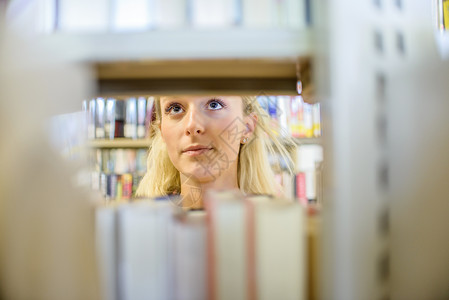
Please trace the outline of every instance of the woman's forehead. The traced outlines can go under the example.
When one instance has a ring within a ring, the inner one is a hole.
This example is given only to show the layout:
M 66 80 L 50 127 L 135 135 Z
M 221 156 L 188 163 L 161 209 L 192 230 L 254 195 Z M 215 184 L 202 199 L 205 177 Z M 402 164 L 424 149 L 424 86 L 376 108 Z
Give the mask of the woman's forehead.
M 186 101 L 199 101 L 213 99 L 223 99 L 236 101 L 238 100 L 242 100 L 241 96 L 225 96 L 209 95 L 191 96 L 193 95 L 183 96 L 176 95 L 176 96 L 160 96 L 161 102 L 172 101 L 178 100 L 179 101 L 183 100 Z

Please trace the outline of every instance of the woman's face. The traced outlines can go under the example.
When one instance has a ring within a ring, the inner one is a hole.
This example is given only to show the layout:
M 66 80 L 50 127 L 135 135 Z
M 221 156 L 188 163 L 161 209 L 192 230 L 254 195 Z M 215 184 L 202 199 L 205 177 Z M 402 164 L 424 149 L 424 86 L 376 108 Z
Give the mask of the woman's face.
M 163 140 L 166 144 L 169 157 L 178 171 L 187 176 L 192 176 L 201 183 L 210 182 L 222 176 L 236 176 L 240 143 L 243 137 L 248 137 L 251 131 L 251 124 L 247 127 L 248 117 L 243 116 L 242 98 L 238 96 L 222 96 L 218 97 L 204 96 L 174 96 L 161 98 L 161 132 Z

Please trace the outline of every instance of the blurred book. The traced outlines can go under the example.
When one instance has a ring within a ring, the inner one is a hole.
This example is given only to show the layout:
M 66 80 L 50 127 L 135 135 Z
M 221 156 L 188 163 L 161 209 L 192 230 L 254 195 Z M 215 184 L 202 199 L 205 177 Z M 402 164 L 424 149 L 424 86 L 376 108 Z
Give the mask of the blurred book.
M 137 99 L 133 97 L 126 100 L 126 111 L 124 129 L 124 136 L 125 138 L 129 138 L 136 139 L 137 137 Z
M 115 136 L 115 120 L 116 100 L 109 97 L 106 101 L 105 124 L 104 122 L 105 137 L 108 139 L 113 139 Z
M 249 263 L 251 272 L 249 278 L 254 281 L 249 285 L 252 289 L 250 293 L 252 299 L 305 299 L 305 279 L 306 268 L 305 251 L 306 247 L 305 214 L 304 208 L 298 203 L 261 196 L 247 198 L 248 204 L 248 254 Z
M 273 26 L 273 19 L 274 5 L 273 0 L 242 0 L 243 4 L 243 26 L 248 28 L 263 29 L 269 28 Z
M 151 29 L 155 27 L 155 18 L 154 1 L 142 0 L 116 0 L 112 2 L 112 30 L 117 32 L 128 31 L 142 31 Z
M 89 101 L 88 106 L 87 125 L 87 138 L 90 139 L 95 139 L 95 130 L 96 110 L 96 101 L 97 100 L 93 99 Z
M 100 261 L 103 289 L 107 295 L 112 295 L 110 299 L 260 299 L 304 299 L 305 287 L 305 235 L 304 212 L 301 204 L 262 195 L 253 195 L 245 197 L 237 191 L 208 192 L 205 211 L 185 211 L 175 204 L 180 203 L 179 196 L 157 198 L 99 207 L 96 214 L 97 249 Z
M 236 192 L 230 191 L 228 192 L 210 192 L 206 200 L 208 239 L 208 247 L 207 251 L 208 255 L 208 299 L 222 300 L 227 299 L 244 300 L 249 298 L 248 281 L 248 269 L 247 226 L 245 203 L 243 200 L 243 196 Z
M 191 23 L 194 28 L 225 28 L 233 26 L 238 22 L 239 15 L 238 13 L 240 9 L 240 1 L 234 0 L 191 0 L 190 3 L 191 19 Z
M 187 6 L 188 0 L 156 0 L 154 4 L 155 16 L 155 24 L 158 29 L 166 29 L 183 28 L 187 26 L 188 20 L 188 11 Z
M 120 295 L 120 299 L 128 300 L 147 299 L 172 299 L 172 286 L 174 277 L 173 272 L 174 265 L 173 256 L 173 241 L 172 237 L 173 227 L 173 207 L 170 202 L 164 201 L 144 201 L 120 206 L 118 208 L 118 264 Z
M 96 101 L 96 108 L 95 113 L 96 111 L 95 118 L 95 138 L 98 139 L 104 139 L 105 137 L 105 99 L 101 98 L 97 98 Z
M 197 300 L 207 300 L 206 276 L 207 264 L 207 255 L 206 251 L 207 247 L 206 230 L 206 215 L 204 211 L 194 211 L 180 214 L 175 217 L 173 230 L 174 244 L 174 299 Z
M 125 101 L 121 100 L 120 101 L 116 101 L 115 110 L 115 128 L 114 137 L 117 138 L 124 137 L 124 133 L 125 115 Z
M 145 121 L 147 109 L 147 99 L 144 97 L 138 97 L 137 102 L 137 138 L 144 138 L 145 136 Z

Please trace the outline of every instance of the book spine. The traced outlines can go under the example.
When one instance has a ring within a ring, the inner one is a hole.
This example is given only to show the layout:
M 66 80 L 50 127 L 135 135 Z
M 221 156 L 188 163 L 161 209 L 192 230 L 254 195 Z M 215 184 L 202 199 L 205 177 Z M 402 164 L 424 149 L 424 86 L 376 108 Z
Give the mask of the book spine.
M 106 100 L 106 112 L 104 128 L 105 130 L 105 137 L 108 139 L 114 139 L 115 133 L 115 110 L 116 100 L 111 98 L 110 98 Z
M 87 133 L 88 139 L 95 139 L 95 129 L 96 109 L 96 101 L 97 100 L 93 99 L 89 101 L 88 114 L 88 118 Z
M 130 138 L 135 139 L 137 138 L 137 102 L 136 98 L 129 98 L 126 103 L 126 120 L 124 130 L 124 134 L 126 138 Z
M 145 136 L 145 126 L 146 108 L 147 102 L 146 98 L 140 96 L 137 100 L 137 138 L 144 138 Z
M 104 139 L 105 137 L 105 126 L 104 128 L 105 120 L 105 100 L 102 98 L 97 98 L 96 103 L 96 119 L 95 134 L 95 138 L 98 139 Z
M 313 118 L 313 135 L 316 137 L 320 137 L 321 135 L 321 123 L 320 108 L 320 104 L 318 103 L 314 104 L 313 104 L 312 110 Z
M 254 203 L 249 200 L 245 200 L 246 210 L 246 215 L 247 237 L 247 258 L 248 294 L 248 300 L 257 300 L 257 277 L 256 258 L 257 252 L 256 254 L 255 238 L 256 234 L 255 221 L 255 216 L 254 218 L 255 210 Z
M 131 199 L 132 195 L 132 175 L 130 174 L 124 174 L 121 176 L 122 188 L 122 199 Z
M 154 101 L 155 101 L 154 97 L 149 97 L 147 100 L 147 107 L 145 120 L 145 124 L 146 132 L 145 137 L 150 137 L 152 133 L 151 130 L 151 124 L 153 120 L 154 114 Z
M 119 100 L 117 100 L 115 106 L 115 124 L 114 137 L 116 138 L 120 138 L 124 137 L 125 109 L 125 101 Z
M 207 201 L 204 201 L 206 213 L 206 219 L 207 233 L 206 231 L 207 241 L 206 245 L 207 249 L 206 251 L 207 253 L 207 299 L 212 300 L 217 300 L 216 295 L 216 279 L 216 267 L 215 263 L 216 259 L 215 254 L 215 234 L 214 229 L 215 225 L 214 222 L 216 206 L 215 200 L 211 199 L 207 199 Z
M 306 194 L 306 177 L 304 172 L 299 172 L 301 173 L 296 174 L 296 196 L 299 202 L 304 205 L 307 205 L 308 202 Z
M 312 109 L 312 105 L 308 104 L 309 103 L 305 103 L 303 104 L 304 110 L 304 119 L 305 135 L 308 139 L 309 138 L 313 137 L 313 124 Z

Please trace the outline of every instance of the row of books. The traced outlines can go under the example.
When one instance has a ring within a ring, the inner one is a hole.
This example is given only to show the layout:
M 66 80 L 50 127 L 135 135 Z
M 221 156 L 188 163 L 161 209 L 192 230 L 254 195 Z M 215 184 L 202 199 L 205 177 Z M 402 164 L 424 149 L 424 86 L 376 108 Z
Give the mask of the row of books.
M 114 173 L 92 172 L 91 175 L 91 186 L 93 190 L 100 192 L 103 199 L 110 201 L 127 201 L 132 199 L 144 174 L 138 173 L 126 173 L 118 174 Z
M 103 139 L 126 138 L 136 139 L 148 137 L 148 129 L 152 119 L 153 106 L 154 102 L 154 97 L 132 97 L 125 100 L 117 100 L 113 98 L 103 99 L 105 98 L 98 98 L 83 102 L 83 110 L 87 112 L 88 116 L 87 121 L 87 135 L 88 139 Z
M 208 192 L 205 201 L 206 211 L 185 211 L 179 207 L 179 196 L 160 199 L 145 200 L 113 206 L 105 206 L 97 208 L 96 217 L 97 248 L 103 292 L 106 299 L 199 299 L 305 299 L 305 275 L 307 267 L 305 258 L 306 226 L 304 209 L 300 204 L 259 195 L 244 197 L 236 192 Z
M 58 30 L 65 31 L 94 31 L 98 32 L 115 31 L 141 31 L 154 29 L 199 28 L 229 28 L 233 27 L 258 28 L 284 28 L 299 29 L 306 28 L 311 22 L 311 0 L 305 0 L 212 0 L 108 0 L 96 1 L 94 6 L 88 0 L 72 1 L 66 1 L 60 7 L 58 13 Z
M 88 123 L 87 127 L 89 139 L 111 139 L 123 137 L 135 139 L 148 137 L 149 133 L 148 130 L 151 122 L 154 102 L 154 97 L 140 97 L 136 98 L 132 97 L 125 100 L 118 100 L 111 98 L 107 99 L 99 98 L 84 102 L 83 108 L 88 112 Z M 273 127 L 278 132 L 285 136 L 290 136 L 296 138 L 308 138 L 321 136 L 321 118 L 320 103 L 310 104 L 304 102 L 302 96 L 258 96 L 257 100 L 268 114 Z
M 113 149 L 93 149 L 90 153 L 90 164 L 92 167 L 92 171 L 107 173 L 107 174 L 112 173 L 122 174 L 127 173 L 146 173 L 146 162 L 148 150 L 143 148 L 133 149 L 111 148 Z
M 146 171 L 146 167 L 147 149 L 118 149 L 95 149 L 90 151 L 91 179 L 91 187 L 93 190 L 100 191 L 102 196 L 108 200 L 129 200 L 134 194 L 142 178 Z
M 276 180 L 282 188 L 281 194 L 282 194 L 289 199 L 293 199 L 305 205 L 312 203 L 321 203 L 322 187 L 323 150 L 322 145 L 301 145 L 296 148 L 294 152 L 294 174 L 290 174 L 285 168 L 274 168 L 276 173 Z
M 273 128 L 284 136 L 290 136 L 296 138 L 304 138 L 321 137 L 321 115 L 320 104 L 318 103 L 313 104 L 305 103 L 302 96 L 258 96 L 257 100 L 266 111 L 270 117 Z

